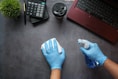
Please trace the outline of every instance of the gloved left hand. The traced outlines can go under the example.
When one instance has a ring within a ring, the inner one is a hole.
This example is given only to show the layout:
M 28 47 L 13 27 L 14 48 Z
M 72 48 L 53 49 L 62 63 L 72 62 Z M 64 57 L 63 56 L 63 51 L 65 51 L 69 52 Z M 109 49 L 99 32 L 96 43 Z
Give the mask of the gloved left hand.
M 63 48 L 62 47 L 62 52 L 60 53 L 58 52 L 58 48 L 56 40 L 57 39 L 53 40 L 53 44 L 52 43 L 51 39 L 50 41 L 49 39 L 49 43 L 45 43 L 44 46 L 44 48 L 41 48 L 42 52 L 46 59 L 52 70 L 53 69 L 61 69 L 62 67 L 62 65 L 65 59 L 65 52 Z

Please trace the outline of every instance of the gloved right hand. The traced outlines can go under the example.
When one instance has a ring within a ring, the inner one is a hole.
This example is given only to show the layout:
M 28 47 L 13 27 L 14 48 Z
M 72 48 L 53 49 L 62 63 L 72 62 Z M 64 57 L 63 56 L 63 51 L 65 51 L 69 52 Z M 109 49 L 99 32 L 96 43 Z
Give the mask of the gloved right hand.
M 86 49 L 82 47 L 80 49 L 82 52 L 84 54 L 90 58 L 92 60 L 98 61 L 100 65 L 103 65 L 104 63 L 107 58 L 102 52 L 97 44 L 98 43 L 93 43 L 88 41 L 89 45 L 89 49 Z

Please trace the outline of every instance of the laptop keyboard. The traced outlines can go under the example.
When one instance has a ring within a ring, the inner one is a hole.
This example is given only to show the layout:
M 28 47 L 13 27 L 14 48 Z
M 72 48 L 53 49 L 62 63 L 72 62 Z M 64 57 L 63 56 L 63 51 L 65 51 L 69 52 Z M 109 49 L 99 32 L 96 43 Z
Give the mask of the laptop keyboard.
M 100 19 L 105 22 L 118 29 L 118 9 L 116 8 L 111 7 L 111 6 L 106 3 L 105 3 L 101 0 L 78 0 L 78 2 L 77 7 L 85 11 L 91 15 Z

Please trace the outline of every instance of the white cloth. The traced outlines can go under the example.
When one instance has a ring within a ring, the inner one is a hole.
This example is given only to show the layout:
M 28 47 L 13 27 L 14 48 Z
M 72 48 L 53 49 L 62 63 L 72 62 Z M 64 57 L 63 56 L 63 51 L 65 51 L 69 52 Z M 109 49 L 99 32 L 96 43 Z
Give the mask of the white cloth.
M 41 50 L 42 48 L 45 49 L 45 46 L 46 42 L 49 47 L 49 40 L 53 41 L 52 42 L 53 48 L 54 46 L 53 40 L 56 40 L 58 49 L 58 52 L 61 53 L 62 52 L 62 48 L 58 41 L 57 42 L 56 38 L 51 38 L 53 39 L 50 39 L 45 42 L 41 45 Z

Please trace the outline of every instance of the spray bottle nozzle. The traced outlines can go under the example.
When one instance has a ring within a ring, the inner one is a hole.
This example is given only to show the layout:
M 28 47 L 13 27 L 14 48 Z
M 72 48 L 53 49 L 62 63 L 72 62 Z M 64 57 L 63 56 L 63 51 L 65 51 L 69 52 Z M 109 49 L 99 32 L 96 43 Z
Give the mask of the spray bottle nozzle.
M 82 44 L 85 49 L 89 49 L 90 46 L 89 45 L 88 41 L 84 39 L 78 39 L 78 42 L 81 46 Z

